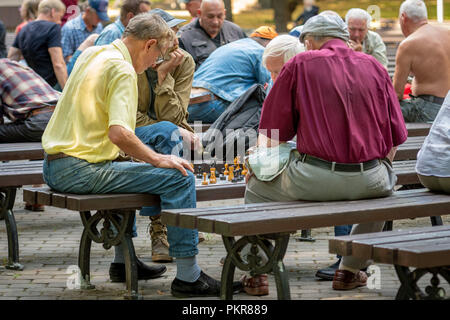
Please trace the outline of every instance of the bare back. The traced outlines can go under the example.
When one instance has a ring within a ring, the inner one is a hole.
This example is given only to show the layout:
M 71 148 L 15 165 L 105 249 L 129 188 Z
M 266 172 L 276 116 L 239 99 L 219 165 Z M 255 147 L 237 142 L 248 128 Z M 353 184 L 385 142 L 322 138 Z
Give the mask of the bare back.
M 403 82 L 398 76 L 402 77 L 411 73 L 414 77 L 412 85 L 412 92 L 414 96 L 423 95 L 433 95 L 439 97 L 445 97 L 450 89 L 450 30 L 443 28 L 426 24 L 418 29 L 402 42 L 399 48 L 397 59 L 396 77 L 394 77 L 394 85 Z

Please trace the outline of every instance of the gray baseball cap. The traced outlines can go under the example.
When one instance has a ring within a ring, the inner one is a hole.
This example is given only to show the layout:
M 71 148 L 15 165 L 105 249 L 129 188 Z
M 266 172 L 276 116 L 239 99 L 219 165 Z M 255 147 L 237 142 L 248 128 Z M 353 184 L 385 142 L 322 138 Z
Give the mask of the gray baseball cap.
M 149 13 L 156 14 L 162 17 L 169 26 L 171 28 L 172 28 L 182 23 L 187 21 L 183 19 L 178 19 L 173 16 L 167 12 L 159 8 L 157 8 L 149 11 Z
M 304 24 L 302 32 L 300 36 L 300 40 L 303 44 L 305 36 L 309 35 L 313 36 L 330 37 L 339 38 L 345 41 L 348 41 L 350 36 L 348 30 L 347 25 L 339 16 L 329 15 L 318 15 L 311 18 Z

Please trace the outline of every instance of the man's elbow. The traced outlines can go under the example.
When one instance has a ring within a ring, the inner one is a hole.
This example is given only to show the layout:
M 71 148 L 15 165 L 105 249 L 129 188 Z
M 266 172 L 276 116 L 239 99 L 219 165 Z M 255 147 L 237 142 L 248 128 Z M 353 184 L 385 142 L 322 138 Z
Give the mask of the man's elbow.
M 112 126 L 109 128 L 108 137 L 112 143 L 118 146 L 119 146 L 124 142 L 125 138 L 125 129 L 119 126 Z

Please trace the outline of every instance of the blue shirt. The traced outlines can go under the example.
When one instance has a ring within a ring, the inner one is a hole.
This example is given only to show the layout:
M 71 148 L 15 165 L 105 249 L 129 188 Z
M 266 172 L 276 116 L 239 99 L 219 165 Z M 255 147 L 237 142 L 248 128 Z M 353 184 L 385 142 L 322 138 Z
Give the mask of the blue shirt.
M 231 102 L 238 98 L 252 86 L 257 83 L 263 85 L 270 82 L 271 79 L 269 71 L 262 65 L 262 56 L 264 51 L 264 47 L 251 38 L 244 38 L 220 47 L 213 52 L 197 70 L 194 75 L 193 87 L 205 88 L 224 100 Z
M 73 54 L 84 40 L 91 34 L 98 34 L 102 32 L 103 28 L 102 24 L 100 23 L 90 32 L 87 28 L 82 18 L 82 13 L 79 16 L 69 21 L 62 27 L 61 32 L 62 36 L 61 41 L 64 59 L 65 57 L 73 55 Z
M 105 45 L 112 43 L 114 40 L 119 39 L 121 38 L 125 28 L 120 20 L 120 18 L 116 18 L 118 19 L 113 23 L 109 24 L 100 34 L 95 43 L 96 46 Z

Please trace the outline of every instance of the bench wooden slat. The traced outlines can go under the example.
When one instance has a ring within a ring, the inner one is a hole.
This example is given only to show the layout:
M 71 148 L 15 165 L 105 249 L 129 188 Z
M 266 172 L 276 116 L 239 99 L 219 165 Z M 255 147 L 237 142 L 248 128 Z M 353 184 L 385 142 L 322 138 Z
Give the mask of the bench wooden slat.
M 418 248 L 419 251 L 425 248 L 428 250 L 432 249 L 433 247 L 445 245 L 450 249 L 450 237 L 437 238 L 441 235 L 437 235 L 435 239 L 426 239 L 416 240 L 404 243 L 397 243 L 388 245 L 378 246 L 374 246 L 372 249 L 372 253 L 371 257 L 381 263 L 394 264 L 400 264 L 402 258 L 398 253 L 404 252 L 408 252 L 407 255 L 409 255 L 411 250 L 417 253 Z M 414 266 L 418 267 L 418 263 L 414 262 Z
M 418 228 L 404 229 L 400 229 L 379 233 L 373 233 L 353 235 L 336 237 L 329 240 L 329 252 L 332 253 L 339 254 L 343 256 L 352 255 L 352 245 L 353 241 L 362 240 L 367 240 L 375 238 L 383 239 L 384 238 L 388 238 L 399 234 L 406 235 L 413 234 L 417 234 L 430 231 L 435 232 L 443 230 L 445 231 L 448 230 L 448 226 L 436 226 L 432 227 Z
M 332 205 L 335 203 L 325 202 L 295 201 L 291 202 L 276 202 L 251 204 L 227 207 L 213 208 L 180 209 L 167 211 L 164 217 L 166 223 L 180 226 L 186 228 L 197 228 L 197 220 L 201 217 L 206 217 L 211 218 L 216 215 L 218 216 L 222 216 L 226 214 L 239 215 L 246 215 L 263 212 L 268 213 L 273 211 L 286 210 L 294 210 L 313 206 L 315 207 Z M 398 196 L 404 198 L 430 195 L 422 190 L 416 189 L 418 190 L 410 190 L 406 192 L 403 192 Z
M 337 237 L 329 241 L 329 252 L 344 255 L 349 255 L 363 259 L 371 259 L 379 263 L 393 264 L 410 267 L 425 268 L 450 265 L 450 226 L 441 226 L 384 232 L 341 237 Z
M 391 246 L 397 247 L 402 245 L 403 242 L 412 240 L 421 241 L 435 238 L 450 237 L 450 231 L 442 231 L 440 232 L 429 232 L 425 234 L 418 234 L 399 236 L 397 235 L 393 237 L 380 239 L 376 239 L 357 241 L 352 242 L 352 254 L 365 259 L 370 259 L 373 253 L 375 252 L 371 252 L 377 247 L 384 248 L 388 248 Z
M 198 230 L 206 232 L 219 233 L 227 235 L 251 235 L 278 232 L 285 232 L 329 226 L 390 220 L 429 216 L 430 209 L 436 215 L 440 215 L 447 214 L 450 210 L 450 203 L 448 197 L 434 196 L 401 203 L 391 198 L 392 202 L 379 205 L 372 203 L 368 206 L 359 205 L 355 203 L 350 207 L 338 207 L 334 206 L 328 209 L 322 207 L 311 209 L 309 207 L 303 216 L 299 215 L 298 209 L 293 212 L 279 212 L 275 215 L 253 214 L 249 215 L 244 219 L 235 215 L 222 216 L 211 220 L 206 217 L 202 217 L 198 219 Z M 425 207 L 429 211 L 424 211 Z
M 40 142 L 28 142 L 26 143 L 6 143 L 0 144 L 0 161 L 23 160 L 40 160 L 44 158 L 44 151 Z
M 228 208 L 217 208 L 208 212 L 202 208 L 203 214 L 196 216 L 195 209 L 173 210 L 165 210 L 163 216 L 164 222 L 173 225 L 183 224 L 197 227 L 200 231 L 218 233 L 231 236 L 238 235 L 250 235 L 277 232 L 286 232 L 304 229 L 353 223 L 367 222 L 428 216 L 425 208 L 432 210 L 434 214 L 439 215 L 448 213 L 450 206 L 449 196 L 435 194 L 428 192 L 415 192 L 398 192 L 393 196 L 388 198 L 365 200 L 316 203 L 303 203 L 277 210 L 275 205 L 272 209 L 263 209 L 251 210 L 251 206 L 242 206 L 240 210 L 233 209 L 232 213 Z

